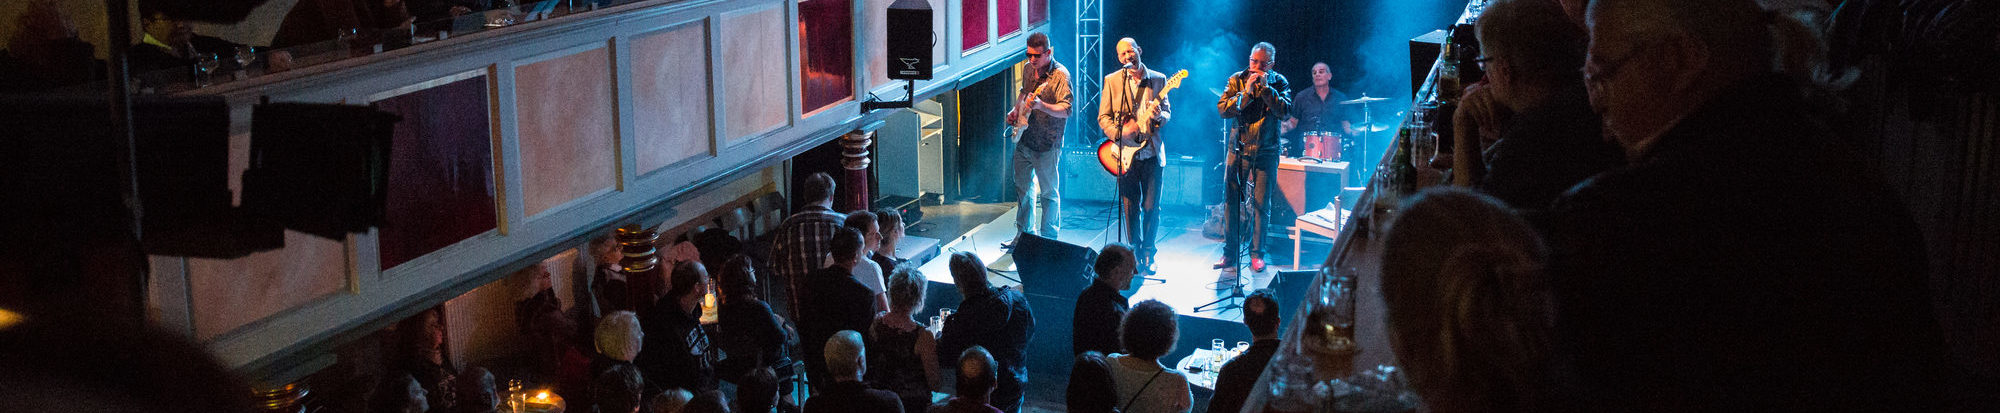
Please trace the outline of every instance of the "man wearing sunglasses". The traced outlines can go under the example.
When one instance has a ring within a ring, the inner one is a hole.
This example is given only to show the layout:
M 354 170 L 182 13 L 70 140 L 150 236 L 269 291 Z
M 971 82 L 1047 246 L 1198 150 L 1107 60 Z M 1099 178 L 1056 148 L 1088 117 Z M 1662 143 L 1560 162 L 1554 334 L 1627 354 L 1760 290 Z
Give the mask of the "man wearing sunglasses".
M 1026 117 L 1026 127 L 1022 129 L 1012 160 L 1018 202 L 1016 224 L 1020 233 L 1033 233 L 1049 239 L 1056 239 L 1060 220 L 1059 177 L 1058 170 L 1065 123 L 1071 109 L 1071 92 L 1068 69 L 1053 60 L 1053 50 L 1045 33 L 1035 32 L 1027 40 L 1026 58 L 1021 67 L 1023 86 L 1020 97 L 1026 104 L 1015 108 L 1005 115 L 1009 125 L 1019 124 L 1022 117 Z M 1039 225 L 1034 220 L 1039 209 Z

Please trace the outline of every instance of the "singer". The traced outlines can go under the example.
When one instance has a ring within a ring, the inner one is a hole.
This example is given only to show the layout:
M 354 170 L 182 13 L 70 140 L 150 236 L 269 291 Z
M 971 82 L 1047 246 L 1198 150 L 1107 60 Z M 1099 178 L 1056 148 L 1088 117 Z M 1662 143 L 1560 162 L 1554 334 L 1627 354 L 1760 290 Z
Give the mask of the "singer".
M 1233 123 L 1229 130 L 1229 155 L 1226 182 L 1230 186 L 1226 195 L 1229 227 L 1222 259 L 1213 268 L 1233 270 L 1238 267 L 1246 237 L 1249 244 L 1248 254 L 1252 271 L 1264 271 L 1263 233 L 1268 203 L 1269 185 L 1281 155 L 1278 140 L 1280 124 L 1289 114 L 1291 102 L 1289 84 L 1282 74 L 1272 71 L 1275 61 L 1275 47 L 1268 43 L 1260 41 L 1251 48 L 1246 69 L 1230 76 L 1226 89 L 1217 104 L 1220 117 Z
M 1142 60 L 1143 49 L 1131 38 L 1123 38 L 1116 45 L 1119 60 L 1123 67 L 1105 76 L 1099 109 L 1098 123 L 1108 139 L 1128 147 L 1139 147 L 1129 170 L 1117 179 L 1121 211 L 1120 220 L 1125 240 L 1135 247 L 1136 269 L 1149 275 L 1155 272 L 1156 241 L 1159 218 L 1160 175 L 1164 165 L 1165 143 L 1158 135 L 1158 125 L 1171 118 L 1171 105 L 1159 96 L 1168 81 L 1163 73 L 1148 68 Z M 1142 123 L 1152 124 L 1142 128 Z

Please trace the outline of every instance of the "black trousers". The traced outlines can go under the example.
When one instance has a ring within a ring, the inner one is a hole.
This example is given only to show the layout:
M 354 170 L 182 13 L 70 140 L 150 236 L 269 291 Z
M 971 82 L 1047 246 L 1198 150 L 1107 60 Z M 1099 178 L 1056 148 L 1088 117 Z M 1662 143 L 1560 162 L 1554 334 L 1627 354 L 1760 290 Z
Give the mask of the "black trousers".
M 1231 153 L 1225 181 L 1228 185 L 1226 200 L 1227 218 L 1229 224 L 1223 257 L 1226 262 L 1233 262 L 1245 252 L 1243 248 L 1246 241 L 1249 245 L 1248 253 L 1252 256 L 1260 256 L 1263 252 L 1264 231 L 1269 202 L 1269 188 L 1278 163 L 1277 156 L 1258 156 L 1254 154 Z M 1246 211 L 1244 204 L 1247 195 L 1249 204 Z
M 1135 162 L 1123 177 L 1117 179 L 1120 201 L 1122 234 L 1133 247 L 1136 258 L 1142 263 L 1151 263 L 1156 250 L 1162 165 L 1158 159 L 1143 159 Z

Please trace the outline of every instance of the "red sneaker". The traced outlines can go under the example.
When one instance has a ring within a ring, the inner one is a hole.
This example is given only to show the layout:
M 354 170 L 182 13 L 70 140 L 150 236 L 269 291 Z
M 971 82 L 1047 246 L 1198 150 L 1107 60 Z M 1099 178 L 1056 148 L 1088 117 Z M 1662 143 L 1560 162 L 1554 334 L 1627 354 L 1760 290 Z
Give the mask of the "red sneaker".
M 1253 272 L 1263 272 L 1265 269 L 1265 260 L 1261 257 L 1252 257 L 1251 262 L 1251 268 Z

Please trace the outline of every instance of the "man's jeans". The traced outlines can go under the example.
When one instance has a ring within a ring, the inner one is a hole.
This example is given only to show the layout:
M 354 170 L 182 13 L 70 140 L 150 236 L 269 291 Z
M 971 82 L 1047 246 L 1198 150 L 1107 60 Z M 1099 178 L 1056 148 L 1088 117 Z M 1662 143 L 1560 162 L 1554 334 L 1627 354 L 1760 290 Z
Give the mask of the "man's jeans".
M 1060 217 L 1060 174 L 1057 169 L 1061 159 L 1062 149 L 1058 147 L 1047 151 L 1037 152 L 1017 146 L 1014 153 L 1012 164 L 1014 174 L 1013 179 L 1017 189 L 1018 206 L 1016 219 L 1017 229 L 1023 233 L 1034 233 L 1045 238 L 1056 239 Z M 1041 211 L 1040 222 L 1037 228 L 1032 220 L 1037 210 Z M 1030 201 L 1031 188 L 1038 186 L 1034 199 Z

